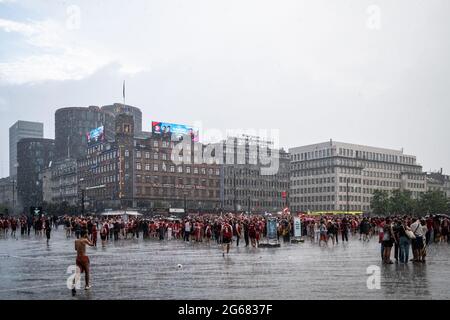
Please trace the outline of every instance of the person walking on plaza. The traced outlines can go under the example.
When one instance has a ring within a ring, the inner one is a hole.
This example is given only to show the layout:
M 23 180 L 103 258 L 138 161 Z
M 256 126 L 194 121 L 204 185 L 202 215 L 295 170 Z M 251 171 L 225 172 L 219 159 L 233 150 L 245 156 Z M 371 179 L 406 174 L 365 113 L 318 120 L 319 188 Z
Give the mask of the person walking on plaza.
M 348 242 L 348 219 L 345 217 L 344 216 L 340 225 L 342 241 L 343 243 L 345 239 L 346 242 Z
M 100 231 L 100 235 L 102 243 L 102 247 L 105 247 L 107 236 L 109 232 L 108 228 L 108 224 L 109 223 L 105 222 L 102 227 Z
M 238 221 L 236 221 L 234 225 L 236 227 L 234 227 L 236 238 L 236 247 L 239 247 L 239 240 L 240 242 L 242 228 L 240 222 Z
M 244 239 L 245 243 L 245 247 L 248 247 L 249 245 L 249 226 L 248 221 L 246 218 L 243 223 Z
M 189 238 L 191 230 L 191 226 L 189 221 L 187 220 L 186 219 L 184 226 L 184 241 L 189 242 Z
M 323 219 L 320 223 L 319 229 L 320 237 L 319 242 L 319 246 L 320 246 L 322 241 L 324 241 L 326 245 L 328 243 L 327 234 L 328 231 L 324 221 Z
M 223 253 L 223 257 L 225 257 L 225 252 L 228 256 L 230 249 L 230 247 L 232 239 L 233 234 L 232 230 L 232 226 L 226 221 L 225 221 L 222 226 L 221 234 L 222 238 L 222 245 Z
M 413 217 L 412 222 L 412 223 L 410 227 L 413 232 L 415 236 L 412 247 L 413 251 L 413 261 L 416 262 L 421 262 L 421 252 L 423 248 L 423 237 L 424 235 L 422 226 L 419 219 Z
M 83 231 L 81 235 L 81 239 L 75 240 L 75 249 L 77 252 L 76 264 L 77 268 L 77 272 L 81 273 L 85 273 L 85 290 L 89 290 L 91 287 L 89 280 L 90 280 L 90 262 L 89 258 L 86 254 L 86 245 L 93 246 L 93 243 L 89 241 L 87 231 Z M 75 287 L 75 281 L 80 277 L 75 277 L 74 279 L 72 292 L 74 293 L 76 292 Z
M 404 223 L 400 223 L 397 229 L 399 241 L 399 257 L 400 263 L 402 263 L 407 264 L 409 260 L 409 250 L 411 241 L 408 236 L 406 232 L 411 230 L 407 225 L 405 220 L 402 222 Z
M 50 239 L 51 235 L 52 224 L 49 218 L 47 217 L 44 223 L 46 236 L 47 240 L 47 244 L 49 244 Z
M 16 237 L 17 221 L 15 218 L 12 218 L 10 222 L 11 228 L 11 236 L 15 238 Z
M 97 246 L 97 228 L 96 224 L 92 224 L 91 235 L 92 242 L 95 247 Z
M 393 263 L 390 257 L 391 257 L 391 250 L 393 245 L 394 239 L 392 228 L 392 224 L 390 218 L 387 218 L 383 230 L 383 246 L 384 250 L 383 255 L 383 263 L 386 264 L 393 264 Z

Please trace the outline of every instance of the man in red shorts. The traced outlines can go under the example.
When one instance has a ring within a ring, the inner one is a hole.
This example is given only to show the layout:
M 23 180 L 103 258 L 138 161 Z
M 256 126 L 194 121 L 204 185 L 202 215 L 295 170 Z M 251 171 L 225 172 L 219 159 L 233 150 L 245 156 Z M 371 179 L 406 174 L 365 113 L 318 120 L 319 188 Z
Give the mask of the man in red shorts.
M 221 229 L 222 235 L 223 257 L 225 257 L 225 253 L 228 254 L 229 254 L 230 246 L 232 239 L 233 234 L 232 227 L 226 220 L 222 226 L 222 231 Z
M 89 283 L 89 279 L 90 273 L 89 266 L 90 262 L 88 257 L 86 254 L 86 245 L 93 246 L 93 243 L 89 241 L 87 231 L 83 229 L 80 239 L 75 240 L 75 249 L 77 252 L 76 265 L 79 269 L 81 273 L 85 272 L 85 290 L 89 290 L 91 287 Z M 76 293 L 75 286 L 74 286 L 71 292 Z M 75 283 L 77 277 L 74 277 L 74 285 Z

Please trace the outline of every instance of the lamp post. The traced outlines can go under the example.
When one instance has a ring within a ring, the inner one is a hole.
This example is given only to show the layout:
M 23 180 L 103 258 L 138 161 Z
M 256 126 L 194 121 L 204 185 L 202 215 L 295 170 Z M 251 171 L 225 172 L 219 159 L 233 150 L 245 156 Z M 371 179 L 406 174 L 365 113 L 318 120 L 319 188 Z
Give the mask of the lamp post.
M 12 191 L 13 195 L 12 200 L 12 209 L 14 215 L 15 213 L 15 194 L 16 182 L 14 178 L 12 181 Z
M 347 212 L 347 216 L 349 213 L 349 179 L 347 176 L 346 183 L 346 198 L 347 202 L 346 200 L 347 204 L 346 206 Z

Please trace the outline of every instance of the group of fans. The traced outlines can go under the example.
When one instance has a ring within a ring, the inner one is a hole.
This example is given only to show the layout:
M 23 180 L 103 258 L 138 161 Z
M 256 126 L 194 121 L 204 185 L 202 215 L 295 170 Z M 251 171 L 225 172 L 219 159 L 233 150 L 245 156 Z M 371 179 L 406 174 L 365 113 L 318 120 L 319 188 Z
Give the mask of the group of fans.
M 141 235 L 143 239 L 176 240 L 223 244 L 224 254 L 229 252 L 230 244 L 234 241 L 237 247 L 243 240 L 246 246 L 258 247 L 262 238 L 267 238 L 267 216 L 259 215 L 249 215 L 228 213 L 223 215 L 212 214 L 192 215 L 178 219 L 161 217 L 152 219 L 137 217 L 131 217 L 125 220 L 121 216 L 113 217 L 81 217 L 77 216 L 51 217 L 43 216 L 30 218 L 26 216 L 0 218 L 0 237 L 15 236 L 19 228 L 21 235 L 29 235 L 32 228 L 37 236 L 45 236 L 49 242 L 52 228 L 57 228 L 60 223 L 64 226 L 67 238 L 75 237 L 79 239 L 84 232 L 96 247 L 98 234 L 104 247 L 108 241 L 114 241 L 137 238 Z M 426 248 L 430 242 L 450 242 L 449 235 L 450 224 L 448 216 L 429 216 L 419 219 L 407 215 L 403 216 L 379 217 L 341 216 L 315 216 L 301 215 L 301 235 L 320 245 L 338 244 L 340 238 L 342 242 L 348 242 L 349 236 L 358 237 L 362 241 L 368 241 L 376 236 L 381 246 L 381 257 L 384 264 L 392 264 L 391 251 L 394 247 L 394 258 L 401 263 L 408 263 L 409 250 L 412 246 L 413 262 L 425 262 Z M 277 227 L 276 240 L 283 238 L 283 242 L 289 242 L 294 233 L 293 226 L 293 216 L 287 213 L 269 218 L 276 219 Z
M 58 228 L 58 219 L 55 215 L 53 217 L 41 215 L 42 216 L 31 217 L 24 215 L 17 217 L 6 217 L 0 216 L 0 237 L 8 237 L 9 234 L 12 237 L 16 237 L 17 231 L 19 229 L 22 236 L 26 235 L 30 237 L 31 229 L 33 229 L 35 235 L 41 236 L 45 235 L 47 239 L 47 242 L 49 242 L 51 236 L 51 232 L 52 228 Z

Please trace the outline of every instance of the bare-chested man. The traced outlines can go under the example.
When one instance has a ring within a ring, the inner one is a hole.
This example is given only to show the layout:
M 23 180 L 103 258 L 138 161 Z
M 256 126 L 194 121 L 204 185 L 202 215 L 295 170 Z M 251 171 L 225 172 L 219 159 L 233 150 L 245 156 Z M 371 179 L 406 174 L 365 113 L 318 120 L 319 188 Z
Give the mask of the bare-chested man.
M 75 240 L 75 249 L 77 252 L 76 265 L 79 269 L 81 273 L 85 272 L 85 290 L 92 288 L 89 284 L 89 274 L 90 276 L 89 266 L 90 262 L 88 257 L 86 254 L 86 245 L 93 246 L 93 243 L 89 241 L 88 236 L 86 231 L 83 231 L 80 239 Z M 72 291 L 75 292 L 75 285 Z M 76 280 L 77 276 L 74 280 L 74 285 Z

